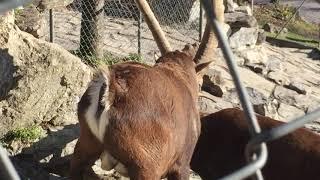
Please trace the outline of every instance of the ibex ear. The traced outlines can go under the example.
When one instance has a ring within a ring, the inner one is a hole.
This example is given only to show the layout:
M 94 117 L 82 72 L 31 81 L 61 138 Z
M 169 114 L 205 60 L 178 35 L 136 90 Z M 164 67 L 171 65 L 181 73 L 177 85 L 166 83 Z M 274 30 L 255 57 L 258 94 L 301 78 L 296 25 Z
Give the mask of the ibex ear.
M 203 70 L 205 70 L 210 64 L 211 63 L 214 61 L 207 61 L 209 62 L 205 62 L 196 64 L 196 65 L 195 69 L 197 74 L 201 74 Z

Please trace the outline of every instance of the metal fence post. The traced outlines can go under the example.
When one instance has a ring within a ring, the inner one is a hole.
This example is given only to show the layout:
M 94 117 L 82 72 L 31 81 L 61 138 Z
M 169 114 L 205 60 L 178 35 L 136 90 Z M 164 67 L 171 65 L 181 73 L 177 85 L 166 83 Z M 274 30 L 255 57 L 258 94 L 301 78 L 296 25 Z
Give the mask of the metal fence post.
M 142 22 L 142 15 L 140 10 L 138 16 L 139 16 L 138 19 L 138 54 L 141 55 L 141 30 L 142 26 L 141 28 Z
M 14 167 L 6 153 L 5 149 L 0 145 L 0 177 L 5 179 L 6 180 L 20 180 L 20 178 Z
M 318 36 L 319 34 L 318 41 L 318 47 L 320 50 L 320 23 L 318 25 L 318 29 L 319 33 Z
M 54 32 L 53 28 L 54 30 L 54 24 L 53 20 L 54 22 L 53 15 L 53 11 L 51 8 L 49 11 L 49 29 L 50 27 L 49 32 L 50 32 L 49 36 L 49 40 L 52 44 L 54 40 L 54 36 L 53 38 L 54 35 L 53 30 Z
M 202 1 L 200 1 L 200 7 L 199 5 L 200 10 L 199 13 L 200 11 L 199 16 L 199 41 L 200 43 L 202 38 L 202 34 L 203 28 L 202 30 L 203 20 L 203 14 Z

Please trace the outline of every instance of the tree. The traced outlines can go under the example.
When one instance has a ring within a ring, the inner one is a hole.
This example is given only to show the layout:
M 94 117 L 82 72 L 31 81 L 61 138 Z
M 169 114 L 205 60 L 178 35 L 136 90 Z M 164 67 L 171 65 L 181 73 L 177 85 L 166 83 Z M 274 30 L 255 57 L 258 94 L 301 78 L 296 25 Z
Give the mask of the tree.
M 81 21 L 80 44 L 80 49 L 79 49 L 81 57 L 82 56 L 94 56 L 98 57 L 102 56 L 103 53 L 101 48 L 100 47 L 101 39 L 99 33 L 99 26 L 103 24 L 100 22 L 102 22 L 104 15 L 103 6 L 104 8 L 104 0 L 82 0 L 81 5 L 81 10 L 82 14 Z

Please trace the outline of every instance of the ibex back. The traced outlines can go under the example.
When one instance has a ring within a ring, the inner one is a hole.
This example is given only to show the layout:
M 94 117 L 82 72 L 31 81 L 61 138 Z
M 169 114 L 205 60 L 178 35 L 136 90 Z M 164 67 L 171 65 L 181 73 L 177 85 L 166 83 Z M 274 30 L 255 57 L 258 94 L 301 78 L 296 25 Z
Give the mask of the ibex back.
M 167 54 L 159 59 L 154 67 L 133 63 L 121 63 L 98 71 L 80 101 L 78 107 L 78 114 L 81 130 L 81 134 L 76 146 L 71 167 L 71 174 L 74 179 L 81 179 L 80 173 L 97 160 L 102 153 L 102 167 L 108 171 L 114 168 L 121 173 L 133 179 L 143 179 L 150 180 L 168 176 L 168 179 L 189 179 L 189 165 L 195 144 L 200 132 L 200 125 L 199 114 L 196 106 L 198 93 L 197 75 L 195 70 L 196 66 L 191 57 L 182 52 L 176 51 Z

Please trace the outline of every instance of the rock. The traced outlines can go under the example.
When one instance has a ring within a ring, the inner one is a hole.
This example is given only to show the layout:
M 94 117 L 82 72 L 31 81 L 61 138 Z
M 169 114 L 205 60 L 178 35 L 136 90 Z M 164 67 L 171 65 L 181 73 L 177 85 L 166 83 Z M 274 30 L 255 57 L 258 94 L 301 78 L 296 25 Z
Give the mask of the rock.
M 287 88 L 295 91 L 300 94 L 304 94 L 305 96 L 306 92 L 306 91 L 303 84 L 299 82 L 293 81 L 294 82 L 289 82 L 291 83 L 287 86 L 284 86 Z
M 208 75 L 204 75 L 203 78 L 203 82 L 201 90 L 204 91 L 205 91 L 217 97 L 221 97 L 223 96 L 223 92 L 221 88 L 213 82 L 210 79 Z
M 223 23 L 221 24 L 223 31 L 224 33 L 225 31 L 226 36 L 229 37 L 231 35 L 232 31 L 230 27 L 231 26 L 225 23 Z
M 290 104 L 296 107 L 305 111 L 306 112 L 314 110 L 318 107 L 320 107 L 320 99 L 317 97 L 310 95 L 305 95 L 299 94 L 294 96 L 294 104 Z
M 219 71 L 215 69 L 208 69 L 208 70 L 204 76 L 205 76 L 213 83 L 219 85 L 223 85 L 224 83 L 224 77 L 222 77 L 222 73 Z
M 263 47 L 257 47 L 255 48 L 250 48 L 242 50 L 239 50 L 235 52 L 239 56 L 243 58 L 244 58 L 244 63 L 245 65 L 250 64 L 263 65 L 264 67 L 267 62 L 268 61 L 267 56 Z
M 263 27 L 263 28 L 266 32 L 275 33 L 279 33 L 281 30 L 281 34 L 285 34 L 288 33 L 288 29 L 286 28 L 279 27 L 274 25 L 270 23 L 266 23 Z
M 247 63 L 244 65 L 254 72 L 260 74 L 265 74 L 265 70 L 263 66 L 258 64 L 253 64 Z
M 16 18 L 15 22 L 18 27 L 23 31 L 27 32 L 31 34 L 35 37 L 40 39 L 44 39 L 49 32 L 49 27 L 47 18 L 45 14 L 44 13 L 40 13 L 36 7 L 37 6 L 30 5 L 19 11 L 19 13 L 16 13 Z
M 270 71 L 275 72 L 282 71 L 283 70 L 281 60 L 276 57 L 277 56 L 272 55 L 270 56 L 268 56 L 269 61 L 268 59 L 267 64 L 266 66 L 269 73 L 270 72 L 272 72 Z
M 278 72 L 280 71 L 274 72 L 272 71 L 267 74 L 267 78 L 272 81 L 279 85 L 285 85 L 289 84 L 289 81 L 286 74 L 283 72 Z
M 200 6 L 200 1 L 195 1 L 193 4 L 192 9 L 191 7 L 190 15 L 188 21 L 188 23 L 199 23 Z
M 205 95 L 203 96 L 201 95 L 198 100 L 199 110 L 202 113 L 206 114 L 213 113 L 219 110 L 226 109 L 224 108 L 229 108 L 233 107 L 232 103 L 226 101 L 221 98 L 219 98 L 209 94 L 209 93 L 202 91 L 201 94 Z
M 225 12 L 227 13 L 234 12 L 236 7 L 236 4 L 232 1 L 234 0 L 226 0 L 225 2 L 224 0 Z
M 280 105 L 278 109 L 279 117 L 280 115 L 280 120 L 287 122 L 294 119 L 302 116 L 305 115 L 304 111 L 301 110 L 293 106 L 288 105 L 284 103 L 280 103 Z
M 256 18 L 253 17 L 241 12 L 236 12 L 232 13 L 225 13 L 225 23 L 229 24 L 232 30 L 232 32 L 236 32 L 237 31 L 242 27 L 253 28 L 257 28 L 258 26 L 258 24 Z
M 37 9 L 41 10 L 42 11 L 52 9 L 58 8 L 65 7 L 72 3 L 74 1 L 72 0 L 36 0 L 32 3 L 36 5 Z
M 252 16 L 252 11 L 250 7 L 248 6 L 240 6 L 236 8 L 235 9 L 236 12 L 241 12 L 246 14 L 250 16 Z
M 307 114 L 312 112 L 320 108 L 320 103 L 318 104 L 314 103 L 316 104 L 309 105 L 307 109 Z
M 230 46 L 231 48 L 236 49 L 243 48 L 249 46 L 253 46 L 257 43 L 258 33 L 258 29 L 256 28 L 248 28 L 242 27 L 240 30 L 230 36 L 229 40 Z
M 254 88 L 248 87 L 246 89 L 250 99 L 250 101 L 254 107 L 255 112 L 262 115 L 265 115 L 264 105 L 265 105 L 267 101 L 267 97 L 263 94 Z M 240 101 L 238 97 L 238 93 L 237 93 L 236 89 L 231 89 L 225 97 L 226 100 L 234 104 L 236 104 L 240 105 Z
M 294 105 L 295 103 L 295 96 L 299 94 L 298 93 L 294 91 L 287 89 L 281 86 L 276 86 L 276 88 L 275 88 L 273 93 L 274 97 L 280 101 L 282 103 L 284 103 L 290 105 Z
M 12 26 L 14 23 L 15 18 L 14 13 L 14 12 L 15 11 L 11 10 L 5 13 L 1 14 L 0 15 L 0 23 L 2 26 L 3 28 L 6 23 L 6 26 L 11 24 Z
M 36 124 L 46 121 L 55 124 L 69 124 L 77 121 L 76 110 L 77 104 L 87 85 L 91 78 L 91 71 L 81 60 L 55 44 L 51 44 L 35 38 L 31 35 L 20 31 L 15 27 L 6 29 L 8 31 L 0 31 L 0 49 L 7 49 L 5 50 L 0 50 L 0 69 L 5 69 L 0 75 L 0 82 L 6 82 L 5 85 L 0 87 L 1 96 L 0 97 L 0 105 L 2 112 L 0 119 L 0 137 L 7 132 L 18 127 L 25 127 L 29 125 Z M 4 27 L 0 24 L 1 29 Z
M 279 106 L 279 102 L 275 99 L 271 100 L 267 101 L 267 102 L 264 107 L 265 107 L 265 116 L 272 117 L 270 118 L 276 119 L 280 119 L 277 110 Z
M 266 23 L 263 27 L 263 29 L 267 32 L 275 33 L 276 29 L 275 31 L 276 28 L 275 25 L 274 25 L 270 23 Z
M 257 40 L 256 45 L 260 45 L 264 43 L 266 40 L 266 35 L 264 31 L 265 30 L 259 29 L 258 33 L 258 37 Z

